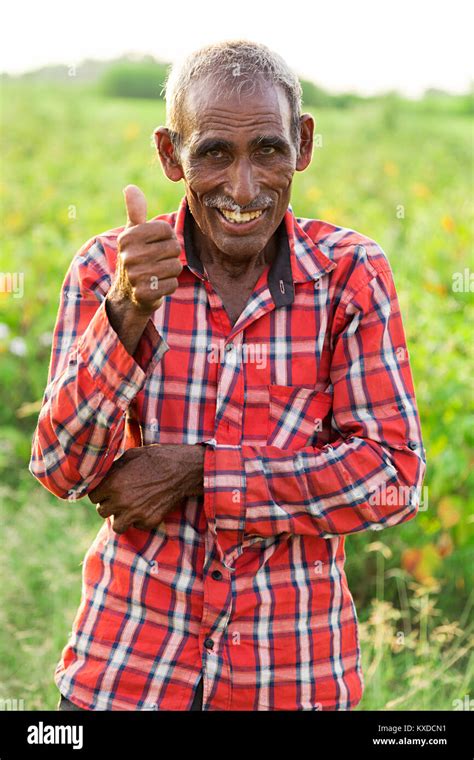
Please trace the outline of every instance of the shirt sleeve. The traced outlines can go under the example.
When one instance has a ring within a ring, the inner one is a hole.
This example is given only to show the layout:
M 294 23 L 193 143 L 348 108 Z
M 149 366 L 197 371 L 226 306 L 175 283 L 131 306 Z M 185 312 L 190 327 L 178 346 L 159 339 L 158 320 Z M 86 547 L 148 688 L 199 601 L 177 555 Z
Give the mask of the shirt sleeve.
M 204 505 L 208 520 L 218 540 L 222 554 L 227 558 L 240 554 L 243 540 L 253 536 L 269 537 L 282 533 L 311 535 L 324 538 L 396 525 L 413 518 L 417 512 L 426 463 L 405 335 L 392 273 L 389 268 L 379 272 L 355 294 L 339 313 L 333 328 L 333 346 L 330 376 L 333 396 L 332 425 L 335 432 L 335 441 L 322 447 L 307 446 L 296 450 L 285 450 L 275 446 L 215 445 L 207 447 L 204 462 Z
M 127 351 L 109 322 L 105 306 L 105 296 L 111 284 L 111 274 L 105 264 L 104 248 L 99 240 L 84 246 L 73 259 L 63 282 L 53 337 L 48 379 L 36 428 L 33 437 L 29 470 L 47 489 L 60 498 L 74 500 L 85 495 L 101 481 L 112 464 L 122 442 L 128 409 L 156 364 L 169 347 L 149 319 L 133 357 Z

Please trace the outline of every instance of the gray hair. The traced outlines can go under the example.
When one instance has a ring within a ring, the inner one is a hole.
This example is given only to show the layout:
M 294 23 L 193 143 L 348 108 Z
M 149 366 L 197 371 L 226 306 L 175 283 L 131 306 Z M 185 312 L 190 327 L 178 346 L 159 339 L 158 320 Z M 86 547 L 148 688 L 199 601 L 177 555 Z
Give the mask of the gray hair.
M 212 86 L 224 97 L 232 93 L 253 92 L 259 80 L 271 83 L 283 89 L 289 101 L 291 116 L 291 135 L 298 152 L 300 145 L 300 121 L 302 98 L 302 89 L 298 79 L 281 56 L 262 44 L 245 40 L 235 40 L 216 43 L 205 46 L 187 56 L 184 60 L 170 68 L 164 88 L 166 104 L 167 123 L 173 145 L 177 154 L 181 148 L 183 125 L 183 106 L 188 88 L 198 80 L 212 79 Z

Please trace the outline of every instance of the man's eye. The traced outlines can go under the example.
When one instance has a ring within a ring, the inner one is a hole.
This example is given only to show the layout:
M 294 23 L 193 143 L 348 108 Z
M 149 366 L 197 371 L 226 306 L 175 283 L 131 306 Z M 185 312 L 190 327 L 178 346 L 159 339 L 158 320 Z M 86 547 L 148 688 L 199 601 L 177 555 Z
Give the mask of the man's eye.
M 274 151 L 276 150 L 274 146 L 264 146 L 258 150 L 260 151 L 259 152 L 264 154 L 262 155 L 270 155 L 276 152 Z
M 223 156 L 223 152 L 221 150 L 217 149 L 211 149 L 206 152 L 206 155 L 212 158 L 220 158 Z

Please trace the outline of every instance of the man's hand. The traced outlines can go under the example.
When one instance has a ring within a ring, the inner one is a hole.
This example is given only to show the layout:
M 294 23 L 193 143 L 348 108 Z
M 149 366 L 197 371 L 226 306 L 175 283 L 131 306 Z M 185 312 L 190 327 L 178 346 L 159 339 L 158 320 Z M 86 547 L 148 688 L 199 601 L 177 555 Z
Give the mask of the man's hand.
M 126 227 L 117 239 L 118 250 L 115 277 L 106 298 L 106 308 L 109 321 L 127 350 L 132 356 L 135 351 L 148 320 L 163 301 L 163 296 L 173 293 L 178 287 L 178 277 L 184 267 L 179 260 L 181 249 L 172 226 L 164 221 L 146 221 L 146 199 L 142 191 L 136 185 L 128 185 L 124 190 L 127 219 Z
M 181 249 L 172 226 L 165 221 L 146 221 L 146 199 L 142 191 L 136 185 L 128 185 L 124 190 L 125 203 L 127 214 L 127 222 L 125 230 L 118 236 L 117 279 L 114 285 L 118 291 L 127 296 L 140 312 L 150 315 L 162 304 L 163 296 L 174 292 L 178 286 L 177 278 L 183 267 L 179 259 Z
M 199 445 L 156 444 L 127 450 L 113 465 L 102 482 L 89 493 L 89 498 L 96 504 L 99 515 L 104 518 L 113 516 L 113 528 L 115 532 L 122 533 L 132 526 L 145 530 L 156 528 L 179 501 L 188 496 L 203 495 L 204 448 Z

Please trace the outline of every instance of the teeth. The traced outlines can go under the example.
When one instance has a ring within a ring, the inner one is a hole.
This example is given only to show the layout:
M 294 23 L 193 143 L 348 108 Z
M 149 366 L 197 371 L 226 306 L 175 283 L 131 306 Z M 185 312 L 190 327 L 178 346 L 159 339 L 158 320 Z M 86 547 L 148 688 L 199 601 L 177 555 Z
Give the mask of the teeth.
M 245 223 L 257 218 L 262 215 L 263 211 L 259 210 L 257 211 L 244 213 L 229 211 L 224 209 L 220 209 L 223 216 L 229 221 L 236 223 Z

